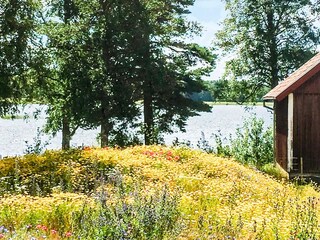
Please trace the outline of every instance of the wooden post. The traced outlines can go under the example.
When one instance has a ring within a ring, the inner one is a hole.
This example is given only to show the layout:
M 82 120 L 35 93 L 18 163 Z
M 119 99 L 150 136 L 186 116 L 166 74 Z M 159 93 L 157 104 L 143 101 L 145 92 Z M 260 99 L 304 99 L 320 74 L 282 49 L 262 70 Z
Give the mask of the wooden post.
M 287 152 L 288 164 L 287 169 L 289 173 L 293 168 L 293 111 L 294 107 L 293 100 L 293 93 L 290 93 L 288 96 L 288 133 L 287 146 L 288 154 Z

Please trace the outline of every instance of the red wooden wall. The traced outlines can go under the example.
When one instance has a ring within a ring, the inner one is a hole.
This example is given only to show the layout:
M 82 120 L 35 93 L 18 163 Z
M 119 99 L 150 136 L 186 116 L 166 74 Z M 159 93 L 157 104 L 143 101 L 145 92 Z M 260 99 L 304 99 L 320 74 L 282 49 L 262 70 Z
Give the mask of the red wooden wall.
M 285 170 L 287 171 L 287 148 L 288 126 L 288 98 L 286 97 L 285 99 L 279 102 L 275 102 L 275 154 L 276 160 L 279 165 Z
M 293 140 L 293 155 L 298 159 L 299 171 L 301 171 L 301 167 L 300 162 L 303 161 L 303 173 L 313 173 L 320 172 L 320 72 L 306 82 L 296 90 L 294 92 L 294 117 L 293 121 L 294 125 Z

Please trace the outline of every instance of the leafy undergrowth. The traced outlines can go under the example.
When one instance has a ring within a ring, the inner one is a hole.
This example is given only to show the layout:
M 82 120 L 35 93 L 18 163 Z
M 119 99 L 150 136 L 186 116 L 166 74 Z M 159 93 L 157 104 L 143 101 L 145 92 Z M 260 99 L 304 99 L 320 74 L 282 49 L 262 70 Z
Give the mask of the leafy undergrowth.
M 7 158 L 0 161 L 1 176 L 0 193 L 0 238 L 7 239 L 320 239 L 320 235 L 318 227 L 320 214 L 319 202 L 320 194 L 312 185 L 300 186 L 277 180 L 267 175 L 229 159 L 220 158 L 213 155 L 185 148 L 169 148 L 161 146 L 140 146 L 120 150 L 115 148 L 74 150 L 67 152 L 49 151 L 40 156 L 30 155 L 19 158 Z

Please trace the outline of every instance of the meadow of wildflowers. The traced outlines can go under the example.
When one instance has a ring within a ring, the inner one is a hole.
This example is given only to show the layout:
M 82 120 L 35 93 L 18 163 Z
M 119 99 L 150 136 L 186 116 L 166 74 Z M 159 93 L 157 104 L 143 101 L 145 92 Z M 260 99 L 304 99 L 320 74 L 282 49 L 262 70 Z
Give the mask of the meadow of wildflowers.
M 161 146 L 137 146 L 123 149 L 114 148 L 73 150 L 68 152 L 48 151 L 41 155 L 27 155 L 23 157 L 7 158 L 0 161 L 0 239 L 182 239 L 320 239 L 319 225 L 320 209 L 320 193 L 315 185 L 300 185 L 283 180 L 277 180 L 252 168 L 240 164 L 232 159 L 228 159 L 186 148 L 172 148 Z

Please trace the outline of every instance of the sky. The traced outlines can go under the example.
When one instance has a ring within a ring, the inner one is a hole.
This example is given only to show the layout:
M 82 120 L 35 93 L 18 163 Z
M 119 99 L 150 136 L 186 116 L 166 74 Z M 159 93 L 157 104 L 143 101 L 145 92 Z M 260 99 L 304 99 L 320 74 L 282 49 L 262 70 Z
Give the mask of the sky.
M 203 27 L 203 33 L 201 37 L 197 37 L 193 40 L 200 44 L 208 47 L 212 46 L 212 41 L 213 43 L 215 33 L 222 27 L 218 24 L 222 22 L 226 15 L 224 8 L 224 3 L 220 0 L 195 0 L 194 6 L 190 8 L 191 13 L 189 16 L 190 20 L 199 22 Z M 225 59 L 218 59 L 217 63 L 216 68 L 212 74 L 211 73 L 210 79 L 213 80 L 217 79 L 223 74 L 225 63 Z
M 191 13 L 189 17 L 190 19 L 199 22 L 203 26 L 204 30 L 202 37 L 195 39 L 200 43 L 204 45 L 209 46 L 214 38 L 215 33 L 219 28 L 219 23 L 222 22 L 225 17 L 224 3 L 220 0 L 196 0 L 194 6 L 190 8 Z

